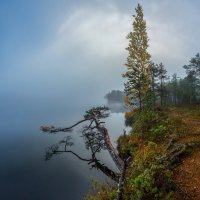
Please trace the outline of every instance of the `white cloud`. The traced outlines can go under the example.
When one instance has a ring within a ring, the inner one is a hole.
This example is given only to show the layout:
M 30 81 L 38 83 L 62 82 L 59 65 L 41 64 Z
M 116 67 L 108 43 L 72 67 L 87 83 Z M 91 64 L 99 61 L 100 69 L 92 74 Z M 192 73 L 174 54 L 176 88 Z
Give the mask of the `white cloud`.
M 106 59 L 111 60 L 115 57 L 120 56 L 125 63 L 124 55 L 126 55 L 125 46 L 126 48 L 128 42 L 126 36 L 130 31 L 132 27 L 132 17 L 129 15 L 122 12 L 115 7 L 109 6 L 109 10 L 103 10 L 95 8 L 84 8 L 77 10 L 70 16 L 65 19 L 58 29 L 57 36 L 59 38 L 56 42 L 57 47 L 55 49 L 59 49 L 65 53 L 68 49 L 81 51 L 82 55 L 87 57 L 89 60 L 94 57 L 97 59 Z M 183 64 L 187 62 L 188 56 L 186 56 L 188 53 L 187 43 L 189 46 L 189 38 L 182 30 L 182 26 L 171 21 L 162 22 L 156 14 L 153 18 L 148 15 L 144 17 L 147 19 L 148 34 L 150 40 L 149 44 L 150 46 L 149 50 L 152 56 L 153 61 L 158 62 L 164 62 L 170 74 L 174 73 L 178 71 L 182 74 L 184 73 L 181 67 Z M 159 5 L 154 3 L 153 9 L 159 10 Z M 62 53 L 58 50 L 55 50 L 60 53 Z
M 147 19 L 147 24 L 150 41 L 150 50 L 152 57 L 155 62 L 163 62 L 168 70 L 169 74 L 177 73 L 181 76 L 185 76 L 185 70 L 181 67 L 186 64 L 187 64 L 191 57 L 195 55 L 199 50 L 199 36 L 200 30 L 197 25 L 200 21 L 198 12 L 199 2 L 192 2 L 185 0 L 177 0 L 172 3 L 167 0 L 163 0 L 158 2 L 154 0 L 150 0 L 148 3 L 144 1 L 143 3 L 144 7 L 144 14 Z
M 15 72 L 12 68 L 5 77 L 7 84 L 15 90 L 17 89 L 30 94 L 33 90 L 39 93 L 46 91 L 51 95 L 53 91 L 61 94 L 65 91 L 72 96 L 80 92 L 84 95 L 88 89 L 98 93 L 102 93 L 112 89 L 122 88 L 123 82 L 121 75 L 125 68 L 123 64 L 126 60 L 127 53 L 125 49 L 128 43 L 126 36 L 132 28 L 132 18 L 130 14 L 124 13 L 115 7 L 110 5 L 105 8 L 88 7 L 86 8 L 77 8 L 71 15 L 67 16 L 58 24 L 53 37 L 46 45 L 43 49 L 39 48 L 36 54 L 30 56 L 22 60 Z M 157 16 L 144 15 L 147 20 L 148 33 L 150 41 L 150 51 L 154 62 L 164 62 L 170 74 L 180 70 L 182 65 L 188 62 L 187 51 L 188 37 L 181 31 L 182 29 L 175 23 L 168 21 L 163 24 L 161 20 L 157 20 Z
M 13 95 L 20 96 L 26 96 L 37 98 L 43 98 L 58 99 L 59 103 L 64 102 L 66 98 L 69 101 L 75 101 L 86 102 L 90 99 L 95 99 L 95 101 L 100 101 L 97 99 L 103 98 L 106 92 L 111 89 L 119 88 L 118 86 L 123 84 L 121 75 L 123 68 L 125 49 L 127 43 L 126 36 L 129 31 L 131 21 L 128 15 L 123 14 L 116 9 L 112 9 L 108 12 L 99 9 L 95 10 L 89 8 L 77 10 L 69 16 L 59 25 L 52 41 L 48 42 L 43 49 L 39 48 L 37 52 L 33 55 L 28 56 L 19 62 L 20 67 L 7 71 L 4 81 L 7 86 L 8 92 L 18 91 Z M 88 96 L 92 93 L 92 98 Z
M 186 51 L 185 45 L 187 45 L 183 42 L 187 42 L 187 37 L 181 32 L 178 29 L 174 24 L 162 23 L 161 23 L 157 21 L 147 20 L 149 36 L 150 40 L 149 44 L 150 46 L 150 52 L 154 61 L 159 62 L 164 62 L 169 70 L 170 73 L 175 73 L 175 67 L 180 67 L 182 66 L 185 59 Z
M 124 49 L 127 43 L 126 38 L 127 33 L 129 32 L 131 21 L 129 16 L 120 12 L 120 11 L 115 9 L 107 11 L 91 9 L 82 9 L 77 11 L 63 22 L 60 26 L 58 30 L 58 35 L 62 41 L 69 44 L 69 40 L 71 46 L 74 47 L 78 46 L 80 48 L 84 48 L 84 53 L 91 56 L 95 56 L 104 58 L 106 57 L 119 55 L 124 53 Z

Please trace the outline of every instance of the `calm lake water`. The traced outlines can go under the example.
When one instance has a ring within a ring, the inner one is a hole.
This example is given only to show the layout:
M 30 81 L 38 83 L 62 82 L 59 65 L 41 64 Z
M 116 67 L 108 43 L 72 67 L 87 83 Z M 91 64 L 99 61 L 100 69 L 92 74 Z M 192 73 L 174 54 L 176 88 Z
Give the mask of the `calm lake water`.
M 16 106 L 20 102 L 16 102 L 16 105 L 7 106 L 1 105 L 0 123 L 1 127 L 0 142 L 0 199 L 5 200 L 42 200 L 46 199 L 51 200 L 79 200 L 83 199 L 85 193 L 89 190 L 92 177 L 99 179 L 106 179 L 106 177 L 100 172 L 94 169 L 90 170 L 88 164 L 79 160 L 75 157 L 69 154 L 62 154 L 55 156 L 49 161 L 44 162 L 45 148 L 56 143 L 70 133 L 61 133 L 54 135 L 52 135 L 41 133 L 39 129 L 41 125 L 67 126 L 81 119 L 83 112 L 86 108 L 77 109 L 76 111 L 70 109 L 70 106 L 61 112 L 55 108 L 45 110 L 34 107 L 34 109 L 28 106 Z M 112 142 L 114 143 L 119 135 L 123 133 L 124 123 L 124 115 L 121 113 L 113 113 L 106 121 L 106 126 L 110 131 Z M 72 140 L 75 144 L 72 148 L 75 152 L 86 158 L 89 157 L 89 153 L 85 148 L 82 139 L 77 129 L 72 134 Z M 104 152 L 99 156 L 103 162 L 108 163 L 108 166 L 115 170 L 116 168 L 107 152 Z

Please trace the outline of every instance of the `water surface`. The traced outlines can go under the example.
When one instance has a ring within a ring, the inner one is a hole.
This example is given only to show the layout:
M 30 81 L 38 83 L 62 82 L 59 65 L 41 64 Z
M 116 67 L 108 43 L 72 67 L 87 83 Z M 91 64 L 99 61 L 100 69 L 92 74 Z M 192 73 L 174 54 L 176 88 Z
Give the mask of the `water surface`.
M 43 199 L 54 200 L 58 199 L 61 200 L 67 199 L 74 200 L 79 200 L 83 199 L 84 194 L 89 190 L 92 177 L 105 180 L 106 178 L 101 172 L 94 169 L 90 170 L 88 164 L 79 160 L 71 154 L 63 154 L 55 156 L 48 162 L 44 162 L 45 148 L 56 143 L 61 139 L 66 136 L 66 133 L 53 134 L 53 135 L 41 133 L 39 129 L 41 125 L 67 126 L 81 119 L 83 112 L 89 106 L 79 107 L 75 110 L 70 108 L 70 106 L 63 110 L 59 110 L 57 105 L 48 110 L 48 107 L 30 107 L 26 105 L 19 102 L 12 102 L 12 105 L 7 102 L 2 102 L 4 106 L 0 115 L 1 122 L 0 147 L 0 199 L 9 200 L 20 200 L 24 199 L 31 200 L 45 200 Z M 106 121 L 106 125 L 110 131 L 112 141 L 115 145 L 116 138 L 123 132 L 123 114 L 120 113 L 116 114 L 112 114 Z M 75 145 L 72 148 L 75 152 L 86 158 L 90 156 L 89 152 L 85 148 L 82 139 L 78 131 L 80 127 L 70 134 Z M 103 162 L 108 164 L 108 166 L 115 170 L 117 170 L 112 160 L 107 152 L 104 152 L 98 156 Z

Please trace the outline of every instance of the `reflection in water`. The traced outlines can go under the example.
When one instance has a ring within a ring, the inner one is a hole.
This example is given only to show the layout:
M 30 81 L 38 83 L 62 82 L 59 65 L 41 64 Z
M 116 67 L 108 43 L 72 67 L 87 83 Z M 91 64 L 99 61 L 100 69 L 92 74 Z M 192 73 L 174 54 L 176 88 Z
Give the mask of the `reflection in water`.
M 68 146 L 72 146 L 74 144 L 70 141 L 71 137 L 67 137 L 63 140 L 62 140 L 57 144 L 51 146 L 47 149 L 45 159 L 48 160 L 54 155 L 62 153 L 71 153 L 82 161 L 86 161 L 92 168 L 100 169 L 103 173 L 114 181 L 118 183 L 118 200 L 122 200 L 123 194 L 123 185 L 125 177 L 126 169 L 127 165 L 130 160 L 130 157 L 123 160 L 120 157 L 117 150 L 113 146 L 110 140 L 109 134 L 107 129 L 101 124 L 106 123 L 100 120 L 109 116 L 108 109 L 107 107 L 97 107 L 91 109 L 84 114 L 84 119 L 79 121 L 75 124 L 69 127 L 65 128 L 57 128 L 53 126 L 47 127 L 42 126 L 41 129 L 44 132 L 54 133 L 61 132 L 67 132 L 71 131 L 73 127 L 85 122 L 89 122 L 87 125 L 83 126 L 82 131 L 81 130 L 83 139 L 84 137 L 86 149 L 90 150 L 91 155 L 90 158 L 83 158 L 76 153 L 69 149 L 68 150 Z M 97 159 L 96 154 L 103 149 L 107 149 L 114 162 L 120 171 L 120 173 L 115 172 L 109 168 L 104 164 L 103 164 Z
M 75 124 L 69 127 L 65 128 L 55 128 L 54 126 L 46 127 L 42 126 L 41 129 L 44 132 L 54 133 L 61 132 L 68 132 L 72 131 L 72 128 L 76 126 L 85 122 L 88 122 L 88 124 L 83 126 L 82 131 L 82 136 L 85 141 L 85 145 L 86 149 L 90 150 L 91 156 L 90 158 L 83 158 L 76 153 L 71 150 L 66 149 L 68 146 L 72 146 L 74 144 L 70 141 L 71 137 L 67 136 L 63 141 L 62 139 L 58 144 L 51 146 L 47 149 L 45 159 L 48 160 L 54 155 L 61 153 L 70 153 L 72 154 L 81 160 L 86 162 L 94 168 L 100 169 L 106 176 L 110 177 L 114 181 L 118 182 L 120 175 L 107 167 L 103 164 L 100 163 L 96 156 L 102 149 L 107 149 L 111 156 L 114 162 L 120 171 L 123 171 L 124 166 L 124 162 L 122 160 L 119 156 L 117 150 L 113 146 L 110 139 L 107 129 L 101 124 L 106 123 L 100 120 L 109 116 L 108 109 L 107 107 L 97 107 L 91 109 L 84 114 L 84 119 L 79 121 Z
M 52 144 L 56 141 L 62 140 L 65 135 L 64 134 L 53 134 L 49 135 L 43 134 L 37 129 L 40 125 L 54 122 L 59 125 L 65 124 L 66 122 L 73 123 L 75 119 L 80 117 L 82 114 L 74 109 L 66 109 L 51 113 L 44 113 L 44 116 L 40 113 L 36 114 L 38 110 L 43 108 L 38 108 L 33 112 L 28 113 L 22 106 L 21 108 L 20 117 L 14 114 L 9 118 L 7 123 L 3 123 L 1 127 L 0 152 L 1 159 L 0 164 L 0 199 L 13 200 L 13 199 L 18 200 L 24 199 L 31 200 L 45 200 L 43 199 L 53 200 L 57 199 L 62 200 L 66 199 L 75 200 L 81 200 L 90 187 L 92 177 L 109 181 L 100 170 L 90 170 L 86 162 L 81 162 L 77 158 L 70 154 L 61 154 L 52 158 L 51 162 L 46 163 L 43 159 L 44 155 L 44 147 Z M 124 126 L 123 121 L 123 114 L 111 114 L 110 117 L 105 119 L 107 127 L 110 131 L 111 140 L 113 143 L 122 132 Z M 90 154 L 84 147 L 83 139 L 78 132 L 78 128 L 73 131 L 77 134 L 66 133 L 71 135 L 74 143 L 70 148 L 82 157 L 89 157 Z M 117 171 L 114 163 L 107 152 L 103 150 L 102 152 L 97 154 L 98 159 L 107 164 L 110 169 Z M 1 113 L 1 119 L 6 120 L 3 113 Z M 80 108 L 81 112 L 82 111 L 88 108 Z M 7 124 L 11 124 L 12 121 L 12 126 L 7 126 Z

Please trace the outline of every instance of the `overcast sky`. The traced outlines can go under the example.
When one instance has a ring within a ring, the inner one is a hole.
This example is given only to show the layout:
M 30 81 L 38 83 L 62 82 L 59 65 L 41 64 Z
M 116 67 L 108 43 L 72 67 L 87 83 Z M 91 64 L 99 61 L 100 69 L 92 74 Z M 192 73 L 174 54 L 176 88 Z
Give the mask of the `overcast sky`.
M 90 105 L 92 102 L 99 103 L 105 94 L 113 89 L 123 89 L 123 80 L 120 75 L 125 71 L 124 63 L 126 62 L 127 53 L 125 49 L 128 43 L 126 36 L 132 27 L 132 16 L 135 12 L 134 8 L 136 7 L 138 1 L 134 0 L 50 0 L 2 0 L 0 3 L 0 22 L 1 26 L 0 37 L 0 42 L 1 46 L 0 51 L 0 90 L 1 110 L 6 108 L 14 109 L 17 104 L 30 109 L 30 107 L 39 108 L 44 107 L 43 112 L 53 106 L 55 110 L 61 110 L 69 104 L 71 109 L 76 105 Z M 167 69 L 170 75 L 176 72 L 180 76 L 184 76 L 183 65 L 188 63 L 189 59 L 199 52 L 200 36 L 200 18 L 199 14 L 200 6 L 200 1 L 196 0 L 141 0 L 147 25 L 149 40 L 149 51 L 152 56 L 152 60 L 157 63 L 163 62 Z M 52 115 L 54 111 L 52 107 Z

